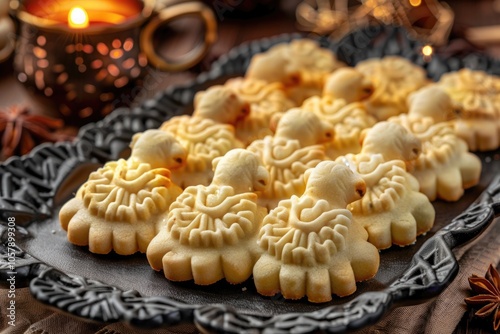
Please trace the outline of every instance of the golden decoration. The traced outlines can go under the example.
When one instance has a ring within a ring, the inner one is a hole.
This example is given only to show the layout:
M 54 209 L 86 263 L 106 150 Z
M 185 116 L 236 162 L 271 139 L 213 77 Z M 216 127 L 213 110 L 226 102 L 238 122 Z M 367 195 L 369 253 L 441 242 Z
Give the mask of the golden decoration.
M 436 0 L 358 0 L 358 5 L 350 6 L 348 0 L 305 0 L 296 8 L 296 15 L 299 26 L 304 30 L 323 35 L 329 35 L 334 39 L 340 39 L 352 30 L 375 24 L 403 26 L 416 38 L 424 40 L 433 45 L 441 45 L 446 43 L 453 24 L 454 14 L 447 4 Z

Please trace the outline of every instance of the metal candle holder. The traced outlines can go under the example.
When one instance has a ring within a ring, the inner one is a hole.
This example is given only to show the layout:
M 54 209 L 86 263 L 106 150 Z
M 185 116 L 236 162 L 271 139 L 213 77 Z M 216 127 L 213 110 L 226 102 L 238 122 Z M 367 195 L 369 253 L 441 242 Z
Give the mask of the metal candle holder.
M 56 103 L 56 107 L 67 122 L 80 124 L 100 119 L 123 102 L 117 97 L 139 87 L 141 78 L 145 75 L 148 64 L 161 69 L 171 71 L 182 70 L 193 66 L 207 53 L 208 49 L 215 40 L 216 22 L 212 12 L 208 7 L 197 2 L 185 3 L 168 7 L 156 14 L 152 1 L 126 0 L 88 0 L 84 1 L 26 0 L 18 13 L 21 24 L 14 62 L 18 80 Z M 205 40 L 180 63 L 169 63 L 156 53 L 152 44 L 154 32 L 162 25 L 182 15 L 198 15 L 205 24 Z M 88 14 L 88 24 L 81 27 L 68 24 L 68 13 L 76 6 L 85 8 Z

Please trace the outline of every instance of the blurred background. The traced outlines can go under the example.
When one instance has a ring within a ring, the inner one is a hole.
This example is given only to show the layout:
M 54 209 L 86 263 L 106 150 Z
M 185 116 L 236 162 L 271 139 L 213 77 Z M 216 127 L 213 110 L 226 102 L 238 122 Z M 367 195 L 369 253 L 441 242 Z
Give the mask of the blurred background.
M 208 69 L 214 61 L 242 42 L 285 33 L 301 32 L 307 34 L 327 36 L 335 40 L 360 26 L 374 23 L 406 26 L 417 38 L 428 41 L 432 45 L 448 47 L 454 53 L 483 52 L 500 59 L 500 0 L 451 0 L 445 1 L 423 0 L 205 0 L 203 2 L 212 12 L 217 24 L 217 39 L 200 62 L 188 69 L 180 72 L 167 72 L 159 70 L 153 66 L 148 66 L 136 89 L 124 91 L 115 107 L 136 105 L 170 86 L 187 82 Z M 22 84 L 14 68 L 15 53 L 9 47 L 14 48 L 20 35 L 19 9 L 24 4 L 18 0 L 0 0 L 0 47 L 7 55 L 0 59 L 0 125 L 0 132 L 3 150 L 0 159 L 5 159 L 12 155 L 26 154 L 34 146 L 45 141 L 65 140 L 75 135 L 81 125 L 102 118 L 109 110 L 92 118 L 77 117 L 73 118 L 62 117 L 54 100 L 37 94 L 35 89 Z M 154 45 L 159 54 L 170 59 L 183 59 L 204 36 L 204 25 L 197 17 L 185 16 L 160 27 L 154 34 Z M 187 1 L 171 0 L 157 0 L 155 8 L 160 9 Z M 24 125 L 35 123 L 36 131 L 26 128 L 15 119 L 25 120 Z M 30 117 L 41 114 L 42 118 Z

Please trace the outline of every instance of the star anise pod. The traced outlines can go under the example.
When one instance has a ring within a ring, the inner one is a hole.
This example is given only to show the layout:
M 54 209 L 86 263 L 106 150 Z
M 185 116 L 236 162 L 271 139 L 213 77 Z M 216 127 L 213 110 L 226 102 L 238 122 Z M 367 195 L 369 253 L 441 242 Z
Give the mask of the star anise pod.
M 500 327 L 500 276 L 497 270 L 490 264 L 490 265 L 485 277 L 480 277 L 473 274 L 469 279 L 469 283 L 471 288 L 476 295 L 472 297 L 465 298 L 465 302 L 475 308 L 482 307 L 474 313 L 477 317 L 485 318 L 491 316 L 493 317 L 493 327 L 495 331 L 498 331 Z
M 0 132 L 2 147 L 0 154 L 0 161 L 14 155 L 23 155 L 27 153 L 37 145 L 46 142 L 54 142 L 58 141 L 71 140 L 73 136 L 56 131 L 62 129 L 64 124 L 61 120 L 40 115 L 31 115 L 26 107 L 16 105 L 7 108 L 6 110 L 0 110 Z

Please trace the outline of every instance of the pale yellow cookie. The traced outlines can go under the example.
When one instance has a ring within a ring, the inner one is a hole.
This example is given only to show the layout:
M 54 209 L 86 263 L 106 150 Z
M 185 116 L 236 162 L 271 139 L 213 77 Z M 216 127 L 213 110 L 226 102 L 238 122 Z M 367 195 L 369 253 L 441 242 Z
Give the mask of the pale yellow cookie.
M 356 65 L 356 69 L 367 77 L 374 84 L 374 92 L 365 102 L 368 111 L 380 121 L 386 120 L 392 116 L 407 112 L 407 106 L 406 102 L 409 95 L 429 83 L 424 69 L 399 56 L 388 56 L 381 59 L 369 59 L 361 62 Z
M 422 142 L 422 152 L 418 158 L 410 163 L 410 171 L 419 181 L 421 191 L 432 201 L 438 198 L 448 201 L 457 201 L 462 197 L 464 190 L 476 185 L 479 181 L 481 172 L 481 162 L 479 158 L 468 151 L 467 143 L 458 137 L 454 130 L 454 124 L 446 120 L 454 117 L 454 106 L 449 96 L 437 86 L 431 86 L 418 91 L 409 101 L 409 112 L 392 118 L 388 120 L 402 125 Z
M 122 159 L 106 163 L 103 167 L 90 174 L 89 178 L 80 188 L 75 196 L 60 209 L 59 217 L 62 228 L 68 231 L 68 239 L 71 243 L 81 246 L 89 246 L 89 250 L 94 253 L 106 254 L 113 250 L 120 255 L 129 255 L 138 251 L 145 252 L 150 241 L 156 234 L 161 223 L 163 213 L 167 212 L 170 205 L 183 190 L 171 182 L 169 168 L 178 168 L 186 159 L 186 153 L 170 134 L 157 130 L 149 130 L 134 139 L 131 157 L 127 160 Z
M 455 104 L 460 107 L 460 111 L 456 120 L 454 121 L 455 131 L 459 136 L 467 142 L 469 149 L 474 151 L 478 150 L 481 151 L 494 150 L 500 147 L 500 78 L 497 76 L 489 75 L 483 71 L 478 71 L 467 69 L 462 69 L 458 71 L 449 73 L 443 75 L 437 84 L 448 93 Z
M 162 124 L 160 129 L 164 131 L 173 133 L 175 137 L 188 152 L 186 164 L 182 167 L 172 172 L 172 179 L 177 184 L 183 188 L 193 185 L 209 185 L 213 176 L 212 164 L 212 160 L 223 155 L 232 149 L 244 146 L 236 137 L 234 127 L 227 124 L 222 124 L 209 119 L 187 116 L 178 116 Z
M 327 77 L 322 93 L 322 96 L 338 99 L 343 99 L 348 103 L 350 103 L 362 101 L 370 97 L 374 91 L 373 82 L 359 71 L 354 68 L 348 67 L 344 67 L 336 70 Z
M 192 114 L 193 117 L 197 117 L 210 119 L 219 123 L 235 125 L 236 123 L 250 114 L 251 108 L 250 104 L 246 101 L 232 88 L 219 85 L 208 87 L 207 90 L 196 93 L 194 100 L 194 110 Z
M 268 135 L 274 134 L 270 127 L 272 116 L 278 113 L 282 113 L 295 106 L 295 103 L 285 95 L 283 84 L 277 82 L 273 83 L 268 83 L 263 80 L 246 78 L 236 78 L 228 80 L 225 85 L 234 90 L 242 100 L 250 104 L 251 113 L 246 117 L 238 121 L 235 125 L 237 138 L 248 146 L 252 141 L 263 138 Z
M 188 153 L 186 164 L 181 168 L 172 171 L 172 180 L 183 188 L 193 185 L 209 185 L 213 176 L 212 159 L 222 156 L 231 149 L 243 147 L 243 143 L 236 138 L 234 125 L 241 118 L 248 116 L 250 108 L 249 104 L 241 99 L 231 88 L 220 86 L 216 86 L 198 94 L 195 98 L 195 109 L 192 116 L 183 115 L 174 117 L 162 124 L 159 129 L 172 133 Z
M 273 208 L 281 199 L 289 198 L 293 195 L 301 195 L 305 189 L 304 174 L 307 169 L 314 167 L 320 162 L 327 159 L 324 146 L 320 144 L 333 140 L 333 127 L 313 113 L 299 108 L 293 108 L 285 113 L 279 121 L 274 136 L 268 136 L 261 140 L 254 141 L 247 149 L 257 154 L 262 160 L 270 174 L 270 187 L 262 193 L 260 199 L 261 203 L 269 208 Z
M 436 84 L 430 84 L 409 95 L 407 102 L 408 108 L 408 114 L 416 118 L 432 117 L 434 123 L 445 122 L 456 119 L 459 111 L 459 106 L 453 102 L 449 95 L 446 91 Z
M 208 285 L 224 279 L 233 284 L 241 283 L 251 276 L 253 266 L 261 252 L 257 244 L 257 235 L 267 210 L 257 204 L 256 191 L 261 191 L 267 187 L 270 176 L 256 155 L 243 149 L 236 149 L 228 152 L 225 156 L 214 161 L 215 174 L 212 183 L 208 186 L 193 186 L 186 189 L 171 206 L 166 221 L 166 225 L 152 241 L 147 250 L 148 261 L 154 270 L 163 270 L 166 278 L 173 281 L 184 281 L 191 280 L 200 285 Z
M 287 299 L 299 299 L 305 296 L 312 302 L 318 303 L 330 301 L 333 295 L 346 296 L 356 292 L 356 281 L 363 281 L 374 277 L 379 268 L 379 254 L 377 249 L 367 241 L 367 233 L 353 218 L 351 212 L 345 208 L 349 203 L 362 197 L 365 191 L 364 181 L 344 165 L 325 160 L 306 173 L 307 186 L 303 195 L 299 197 L 295 196 L 283 201 L 265 217 L 263 226 L 259 234 L 259 245 L 265 251 L 255 265 L 253 271 L 254 282 L 259 293 L 266 296 L 272 296 L 280 292 Z
M 335 135 L 332 141 L 325 144 L 326 152 L 327 156 L 331 159 L 335 159 L 339 156 L 351 153 L 359 153 L 361 149 L 360 138 L 363 130 L 371 127 L 376 123 L 376 119 L 367 112 L 363 104 L 358 102 L 347 104 L 345 100 L 341 99 L 336 99 L 328 95 L 321 97 L 311 97 L 305 101 L 301 108 L 315 113 L 322 119 L 328 122 L 333 126 Z
M 284 84 L 286 88 L 287 95 L 299 105 L 308 97 L 321 94 L 326 76 L 338 68 L 345 66 L 343 63 L 337 60 L 335 55 L 332 51 L 320 47 L 316 42 L 309 39 L 298 39 L 290 42 L 279 44 L 271 48 L 266 52 L 255 55 L 252 59 L 245 75 L 247 78 L 260 79 L 269 82 L 280 82 Z
M 367 189 L 366 195 L 362 199 L 352 203 L 347 207 L 352 211 L 354 219 L 362 225 L 368 232 L 369 236 L 368 240 L 379 249 L 389 248 L 393 244 L 404 246 L 409 245 L 416 241 L 417 236 L 426 232 L 433 226 L 435 215 L 434 209 L 428 198 L 423 194 L 419 192 L 419 184 L 416 178 L 407 172 L 405 162 L 416 159 L 422 150 L 420 140 L 410 133 L 401 125 L 390 122 L 380 122 L 367 131 L 363 139 L 362 151 L 358 154 L 350 154 L 337 158 L 337 162 L 345 164 L 354 171 L 360 174 L 366 183 Z

